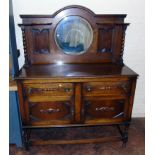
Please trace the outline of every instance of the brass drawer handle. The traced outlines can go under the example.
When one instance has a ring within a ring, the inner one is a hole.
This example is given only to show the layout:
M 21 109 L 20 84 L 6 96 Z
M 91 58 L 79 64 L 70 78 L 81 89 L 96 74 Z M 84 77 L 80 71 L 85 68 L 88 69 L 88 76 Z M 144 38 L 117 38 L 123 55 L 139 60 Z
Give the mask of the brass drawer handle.
M 55 88 L 28 88 L 27 90 L 28 94 L 37 93 L 41 93 L 53 91 L 57 91 L 59 89 Z
M 56 109 L 50 108 L 48 109 L 41 109 L 40 112 L 43 113 L 49 114 L 59 112 L 60 110 L 61 109 Z
M 104 91 L 109 90 L 110 90 L 114 87 L 110 86 L 100 86 L 96 88 L 99 90 L 106 90 Z M 87 86 L 86 89 L 87 92 L 91 92 L 92 91 L 92 87 L 91 86 Z
M 102 106 L 104 107 L 99 107 L 95 108 L 95 111 L 114 111 L 114 107 L 106 107 Z
M 112 86 L 103 86 L 101 87 L 100 88 L 100 89 L 105 90 L 111 90 L 112 88 Z

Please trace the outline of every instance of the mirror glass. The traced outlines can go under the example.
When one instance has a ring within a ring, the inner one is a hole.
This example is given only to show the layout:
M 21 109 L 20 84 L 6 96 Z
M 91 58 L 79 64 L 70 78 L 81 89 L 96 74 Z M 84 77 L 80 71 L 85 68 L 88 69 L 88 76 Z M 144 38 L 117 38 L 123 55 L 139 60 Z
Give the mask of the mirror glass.
M 55 31 L 55 41 L 57 45 L 64 53 L 74 55 L 78 55 L 86 52 L 87 50 L 90 46 L 92 42 L 93 38 L 93 32 L 91 27 L 89 23 L 83 18 L 79 16 L 69 16 L 64 18 L 58 23 L 58 24 Z

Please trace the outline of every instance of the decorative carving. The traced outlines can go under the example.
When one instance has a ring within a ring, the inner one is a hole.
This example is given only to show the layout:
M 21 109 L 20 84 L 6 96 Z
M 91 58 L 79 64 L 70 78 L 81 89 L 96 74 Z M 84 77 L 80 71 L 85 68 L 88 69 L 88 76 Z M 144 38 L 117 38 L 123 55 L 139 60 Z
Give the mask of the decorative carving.
M 97 45 L 100 46 L 98 48 L 98 52 L 102 53 L 107 52 L 112 52 L 112 48 L 111 50 L 112 46 L 112 38 L 114 27 L 113 26 L 111 27 L 108 26 L 107 28 L 106 26 L 102 28 L 99 28 L 99 38 L 101 39 L 102 43 L 101 42 Z
M 128 95 L 130 95 L 130 82 L 129 81 L 124 83 L 122 82 L 123 83 L 120 82 L 118 86 L 119 89 L 123 89 L 124 92 Z
M 120 59 L 120 65 L 124 65 L 123 60 L 123 54 L 124 50 L 125 38 L 126 32 L 127 24 L 123 24 L 122 27 L 123 31 L 121 32 L 123 33 L 122 36 L 121 46 Z
M 25 28 L 24 27 L 20 27 L 22 28 L 22 32 L 23 42 L 24 53 L 25 61 L 25 66 L 28 66 L 29 64 L 28 56 L 27 52 L 26 41 Z
M 122 89 L 127 93 L 129 89 L 129 84 L 125 83 L 122 83 L 121 86 Z
M 58 88 L 28 88 L 27 91 L 28 94 L 39 93 L 41 93 L 53 91 L 63 91 L 67 93 L 68 92 L 72 92 L 72 89 L 70 88 L 64 88 L 64 89 L 60 87 L 56 87 Z
M 32 30 L 33 42 L 32 46 L 33 44 L 33 53 L 36 54 L 48 54 L 49 52 L 49 29 L 38 29 L 40 28 L 36 29 L 37 28 L 33 29 Z M 42 41 L 43 39 L 44 41 L 44 42 Z

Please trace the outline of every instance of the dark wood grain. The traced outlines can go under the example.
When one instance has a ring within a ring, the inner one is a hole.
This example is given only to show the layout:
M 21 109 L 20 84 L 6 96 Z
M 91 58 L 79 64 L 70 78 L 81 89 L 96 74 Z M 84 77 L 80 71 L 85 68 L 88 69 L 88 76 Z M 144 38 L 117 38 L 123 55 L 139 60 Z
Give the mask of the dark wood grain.
M 22 121 L 22 122 L 26 122 L 26 115 L 25 112 L 26 114 L 25 110 L 24 103 L 25 98 L 24 100 L 24 94 L 22 86 L 22 83 L 18 81 L 17 84 L 18 90 L 19 104 L 20 113 Z
M 134 77 L 138 76 L 136 73 L 126 66 L 121 66 L 114 64 L 109 63 L 107 64 L 66 64 L 60 65 L 56 64 L 42 65 L 32 65 L 29 67 L 25 67 L 21 69 L 19 75 L 16 77 L 14 78 L 19 79 L 40 79 L 44 78 L 55 79 L 68 79 L 72 80 L 76 78 L 79 79 L 81 78 L 81 80 L 85 78 L 93 78 L 112 77 Z
M 111 141 L 117 141 L 122 139 L 118 136 L 110 136 L 112 137 L 107 137 L 95 138 L 87 139 L 83 139 L 77 140 L 79 139 L 67 140 L 56 140 L 40 141 L 34 141 L 30 143 L 33 145 L 40 145 L 55 144 L 80 144 L 95 143 L 101 143 Z
M 75 86 L 75 101 L 74 99 L 75 105 L 75 121 L 76 123 L 80 123 L 81 121 L 81 114 L 82 108 L 81 93 L 81 83 L 76 83 Z
M 131 91 L 129 103 L 128 116 L 129 122 L 131 119 L 132 111 L 134 100 L 134 98 L 136 86 L 137 79 L 133 79 L 132 86 L 131 84 L 132 88 L 131 86 Z

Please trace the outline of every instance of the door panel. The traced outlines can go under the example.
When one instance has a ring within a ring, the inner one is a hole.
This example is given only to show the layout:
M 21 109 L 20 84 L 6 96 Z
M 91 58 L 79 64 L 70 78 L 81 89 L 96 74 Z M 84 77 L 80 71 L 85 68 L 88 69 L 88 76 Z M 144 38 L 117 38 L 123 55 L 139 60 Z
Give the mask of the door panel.
M 69 101 L 54 101 L 50 102 L 27 102 L 29 109 L 28 111 L 29 115 L 29 124 L 32 125 L 50 125 L 59 124 L 57 125 L 66 124 L 70 124 L 73 120 L 73 113 L 72 103 Z
M 125 119 L 127 106 L 128 106 L 126 99 L 101 99 L 96 97 L 96 100 L 94 97 L 93 101 L 91 97 L 91 99 L 84 100 L 83 104 L 84 106 L 84 122 L 87 123 L 97 123 L 112 122 L 123 121 Z

